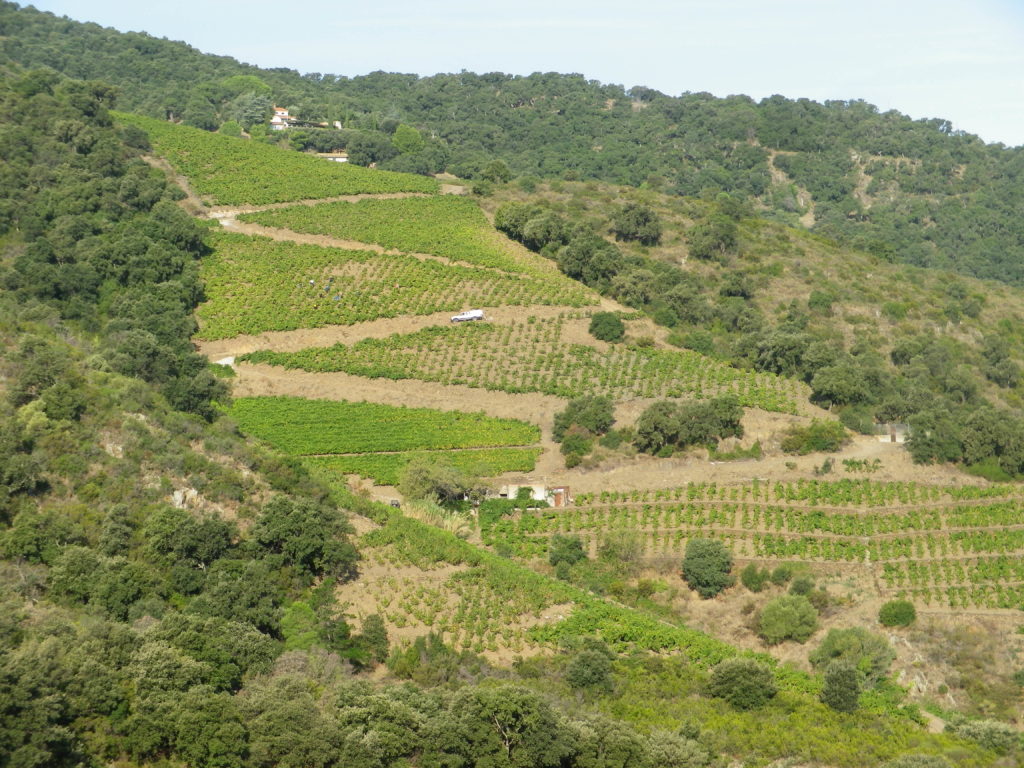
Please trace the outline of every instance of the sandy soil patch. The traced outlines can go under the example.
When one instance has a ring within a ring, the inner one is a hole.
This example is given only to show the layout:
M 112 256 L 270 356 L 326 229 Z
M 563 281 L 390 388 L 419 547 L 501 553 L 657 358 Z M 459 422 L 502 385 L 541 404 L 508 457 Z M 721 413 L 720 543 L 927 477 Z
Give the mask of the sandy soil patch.
M 846 448 L 835 454 L 816 454 L 800 457 L 772 453 L 759 460 L 745 460 L 725 462 L 709 462 L 700 450 L 685 456 L 661 459 L 646 455 L 616 457 L 591 469 L 562 470 L 557 476 L 560 482 L 570 485 L 574 492 L 599 492 L 603 490 L 633 490 L 667 488 L 685 485 L 689 482 L 746 483 L 754 479 L 794 481 L 813 477 L 813 470 L 829 457 L 836 463 L 833 472 L 823 477 L 830 480 L 868 478 L 874 481 L 914 481 L 931 484 L 978 484 L 979 479 L 970 477 L 949 468 L 914 464 L 902 446 L 877 441 L 873 437 L 861 436 L 854 439 Z M 844 472 L 842 459 L 869 459 L 879 458 L 883 465 L 871 475 Z

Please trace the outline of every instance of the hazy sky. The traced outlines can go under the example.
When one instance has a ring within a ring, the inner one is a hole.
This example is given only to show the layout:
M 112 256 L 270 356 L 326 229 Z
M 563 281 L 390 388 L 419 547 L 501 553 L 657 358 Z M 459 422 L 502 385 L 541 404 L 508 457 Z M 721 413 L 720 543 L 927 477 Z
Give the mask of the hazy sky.
M 317 0 L 176 0 L 156 3 L 137 0 L 37 0 L 35 7 L 80 20 L 187 42 L 205 52 L 227 55 L 265 67 L 286 66 L 300 71 L 353 75 L 379 70 L 429 74 L 461 71 L 527 73 L 538 71 L 576 72 L 603 82 L 649 86 L 674 96 L 685 91 L 707 91 L 719 96 L 742 93 L 758 98 L 775 94 L 816 99 L 860 99 L 916 117 L 942 117 L 988 141 L 1024 145 L 1024 0 L 637 0 L 611 3 L 600 0 L 522 0 L 497 4 L 482 0 L 434 3 L 393 0 L 383 3 Z

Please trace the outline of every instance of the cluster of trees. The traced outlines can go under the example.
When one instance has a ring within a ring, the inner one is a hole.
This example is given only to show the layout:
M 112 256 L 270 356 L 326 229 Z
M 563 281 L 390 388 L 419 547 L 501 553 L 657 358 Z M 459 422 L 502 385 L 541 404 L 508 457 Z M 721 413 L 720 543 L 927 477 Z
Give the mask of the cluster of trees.
M 663 400 L 651 404 L 638 418 L 634 428 L 614 429 L 614 402 L 607 396 L 586 396 L 570 401 L 566 408 L 556 415 L 553 428 L 553 439 L 559 442 L 568 467 L 577 466 L 593 449 L 597 443 L 609 448 L 617 448 L 624 443 L 632 443 L 637 450 L 665 457 L 678 450 L 697 445 L 714 448 L 720 439 L 743 436 L 742 420 L 743 412 L 736 395 L 728 394 L 702 401 Z
M 571 468 L 580 464 L 585 456 L 591 452 L 597 439 L 601 438 L 602 443 L 614 448 L 621 439 L 621 435 L 611 430 L 615 422 L 613 401 L 609 397 L 593 395 L 579 398 L 570 401 L 564 410 L 555 415 L 553 427 L 553 439 L 561 444 L 561 452 L 566 458 L 566 466 Z
M 639 450 L 661 456 L 670 455 L 677 449 L 693 445 L 715 446 L 720 439 L 728 437 L 743 437 L 743 428 L 741 422 L 743 411 L 735 395 L 729 394 L 701 401 L 659 401 L 648 407 L 637 420 L 635 443 Z
M 116 130 L 107 112 L 113 101 L 113 89 L 103 84 L 60 80 L 53 72 L 31 71 L 5 78 L 0 89 L 4 137 L 0 150 L 3 161 L 3 183 L 0 187 L 0 235 L 16 232 L 23 245 L 2 277 L 4 287 L 23 302 L 35 300 L 55 309 L 59 316 L 103 336 L 102 355 L 114 371 L 158 385 L 175 407 L 212 418 L 211 401 L 223 398 L 227 388 L 208 371 L 205 360 L 193 351 L 188 338 L 196 327 L 191 312 L 202 297 L 196 262 L 206 251 L 200 228 L 173 202 L 182 192 L 167 185 L 163 175 L 135 157 L 147 140 L 134 129 Z M 17 385 L 12 404 L 19 407 L 39 397 L 63 375 L 63 356 L 44 343 L 25 339 L 17 355 L 23 376 L 33 379 Z M 73 410 L 72 393 L 51 392 L 51 411 L 61 399 Z

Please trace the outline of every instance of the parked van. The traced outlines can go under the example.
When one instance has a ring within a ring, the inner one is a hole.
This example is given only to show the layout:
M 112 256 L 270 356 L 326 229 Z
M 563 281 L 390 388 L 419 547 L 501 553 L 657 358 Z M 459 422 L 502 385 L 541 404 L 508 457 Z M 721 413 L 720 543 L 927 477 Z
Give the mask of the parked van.
M 483 310 L 477 309 L 472 309 L 458 314 L 451 317 L 451 323 L 461 322 L 483 320 L 484 318 L 484 314 Z

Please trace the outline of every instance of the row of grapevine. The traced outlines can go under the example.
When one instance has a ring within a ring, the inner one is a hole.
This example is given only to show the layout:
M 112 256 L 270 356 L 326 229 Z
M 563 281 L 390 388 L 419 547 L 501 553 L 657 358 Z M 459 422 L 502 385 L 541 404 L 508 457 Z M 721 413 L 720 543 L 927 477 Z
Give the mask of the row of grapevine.
M 475 324 L 470 326 L 434 327 L 408 334 L 288 353 L 261 351 L 245 356 L 245 360 L 321 372 L 340 371 L 373 378 L 416 379 L 517 393 L 536 392 L 569 398 L 590 394 L 607 394 L 617 399 L 665 397 L 708 397 L 729 392 L 736 394 L 742 404 L 773 411 L 794 412 L 801 384 L 772 375 L 737 370 L 688 350 L 666 350 L 618 345 L 602 351 L 590 346 L 575 345 L 565 340 L 567 316 L 528 319 L 512 325 Z
M 881 482 L 868 479 L 844 479 L 836 481 L 809 479 L 770 482 L 756 479 L 746 484 L 721 484 L 714 482 L 695 482 L 672 488 L 608 491 L 578 494 L 574 499 L 577 506 L 686 500 L 691 501 L 755 501 L 804 504 L 815 507 L 873 507 L 880 508 L 934 503 L 965 502 L 993 499 L 1020 499 L 1024 496 L 1021 487 L 1010 485 L 966 486 L 944 486 L 920 484 L 914 481 L 900 482 Z
M 348 195 L 404 192 L 437 193 L 440 184 L 434 179 L 417 175 L 373 170 L 351 165 L 328 162 L 316 157 L 257 142 L 196 129 L 134 114 L 114 113 L 119 122 L 139 128 L 147 134 L 155 151 L 167 159 L 177 172 L 185 176 L 198 194 L 216 204 L 229 205 L 255 205 Z
M 556 512 L 549 510 L 524 513 L 516 518 L 506 518 L 501 523 L 531 534 L 545 534 L 587 531 L 672 529 L 684 527 L 717 527 L 749 531 L 800 534 L 808 533 L 852 537 L 883 536 L 907 532 L 949 531 L 983 528 L 1024 526 L 1017 504 L 1005 502 L 966 506 L 911 508 L 889 513 L 842 511 L 828 511 L 824 509 L 735 502 L 657 502 L 622 506 L 570 507 Z
M 445 464 L 479 477 L 493 477 L 506 472 L 532 472 L 541 452 L 540 448 L 494 448 L 447 451 L 411 451 L 396 453 L 368 453 L 346 456 L 313 456 L 304 458 L 304 463 L 325 479 L 344 482 L 345 476 L 354 474 L 372 480 L 379 485 L 396 485 L 399 481 L 403 470 L 411 461 L 424 458 Z
M 198 337 L 209 340 L 247 334 L 349 324 L 381 318 L 460 310 L 475 306 L 525 306 L 530 305 L 587 306 L 596 302 L 590 290 L 570 280 L 514 275 L 488 268 L 446 264 L 439 261 L 418 259 L 412 256 L 337 249 L 227 233 L 215 233 L 210 236 L 215 251 L 200 264 L 207 300 L 197 310 L 201 326 Z
M 307 399 L 294 397 L 252 397 L 235 399 L 229 413 L 244 431 L 268 442 L 290 455 L 311 455 L 464 448 L 486 446 L 521 446 L 539 442 L 541 432 L 536 426 L 519 420 L 494 418 L 483 414 L 422 408 L 398 407 L 373 403 Z
M 391 515 L 385 526 L 362 537 L 361 550 L 374 552 L 370 557 L 384 557 L 395 568 L 410 566 L 429 569 L 444 564 L 469 567 L 451 576 L 445 588 L 454 591 L 463 607 L 460 622 L 452 620 L 459 608 L 449 604 L 446 617 L 428 588 L 413 587 L 416 604 L 407 599 L 406 605 L 434 621 L 434 627 L 458 632 L 459 641 L 468 636 L 471 648 L 497 641 L 502 629 L 533 625 L 523 635 L 529 644 L 556 647 L 568 636 L 599 636 L 616 649 L 638 648 L 676 653 L 703 668 L 738 653 L 734 647 L 685 626 L 668 624 L 633 610 L 612 604 L 568 584 L 537 573 L 515 563 L 476 548 L 444 532 L 400 515 Z M 782 684 L 792 690 L 807 691 L 811 679 L 799 673 L 781 676 Z M 551 614 L 555 606 L 560 610 L 544 622 L 538 621 L 543 613 Z
M 878 564 L 896 561 L 954 557 L 972 557 L 983 554 L 1015 554 L 1024 551 L 1024 530 L 962 532 L 866 539 L 794 534 L 765 534 L 710 527 L 687 528 L 637 531 L 627 528 L 595 532 L 574 532 L 595 554 L 605 540 L 625 535 L 636 540 L 647 557 L 682 557 L 687 541 L 693 538 L 716 538 L 727 541 L 736 556 L 759 559 Z M 498 524 L 481 532 L 484 543 L 516 556 L 530 559 L 543 556 L 547 549 L 549 537 L 509 530 Z
M 464 197 L 445 195 L 434 197 L 417 197 L 394 199 L 368 199 L 356 202 L 335 202 L 310 206 L 304 205 L 241 215 L 240 220 L 292 231 L 370 243 L 405 252 L 431 254 L 462 262 L 498 268 L 513 273 L 525 272 L 564 280 L 552 262 L 515 246 L 503 238 L 494 230 L 475 201 Z

